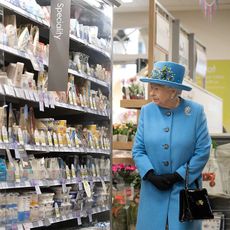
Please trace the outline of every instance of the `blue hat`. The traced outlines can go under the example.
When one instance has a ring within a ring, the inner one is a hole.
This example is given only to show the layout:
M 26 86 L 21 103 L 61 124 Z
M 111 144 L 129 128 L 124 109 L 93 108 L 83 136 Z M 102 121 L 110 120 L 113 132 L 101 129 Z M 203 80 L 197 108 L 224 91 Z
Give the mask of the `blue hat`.
M 182 84 L 185 72 L 185 68 L 183 65 L 173 62 L 163 61 L 159 61 L 161 62 L 156 62 L 154 65 L 154 69 L 153 69 L 150 77 L 144 77 L 140 78 L 140 81 L 149 83 L 153 83 L 163 85 L 181 90 L 183 90 L 190 91 L 192 88 L 188 86 Z

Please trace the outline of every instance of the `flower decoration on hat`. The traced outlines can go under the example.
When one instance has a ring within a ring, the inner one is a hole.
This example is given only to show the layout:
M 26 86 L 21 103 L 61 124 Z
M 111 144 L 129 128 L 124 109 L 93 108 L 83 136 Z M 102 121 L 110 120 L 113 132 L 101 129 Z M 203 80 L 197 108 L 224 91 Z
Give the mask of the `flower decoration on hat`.
M 175 74 L 173 72 L 170 67 L 166 66 L 165 66 L 161 69 L 155 68 L 152 72 L 152 78 L 157 79 L 169 81 L 174 81 Z
M 185 72 L 185 67 L 182 65 L 174 62 L 164 61 L 161 61 L 154 63 L 154 68 L 151 73 L 151 77 L 144 77 L 140 78 L 140 81 L 143 82 L 157 84 L 164 85 L 170 87 L 175 88 L 179 90 L 183 90 L 190 91 L 192 88 L 186 85 L 182 84 Z

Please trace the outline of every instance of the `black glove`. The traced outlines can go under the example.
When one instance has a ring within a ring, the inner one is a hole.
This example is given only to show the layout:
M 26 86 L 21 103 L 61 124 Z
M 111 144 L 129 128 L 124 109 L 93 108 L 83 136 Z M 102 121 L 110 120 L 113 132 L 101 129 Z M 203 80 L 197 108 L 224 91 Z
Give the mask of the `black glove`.
M 153 170 L 149 170 L 144 177 L 144 180 L 146 180 L 146 179 L 152 183 L 157 189 L 162 190 L 167 190 L 171 188 L 172 186 L 172 184 L 170 182 L 165 176 L 161 175 L 155 175 Z
M 167 179 L 169 183 L 171 186 L 176 183 L 179 182 L 183 181 L 183 178 L 176 172 L 172 174 L 166 174 L 160 175 Z

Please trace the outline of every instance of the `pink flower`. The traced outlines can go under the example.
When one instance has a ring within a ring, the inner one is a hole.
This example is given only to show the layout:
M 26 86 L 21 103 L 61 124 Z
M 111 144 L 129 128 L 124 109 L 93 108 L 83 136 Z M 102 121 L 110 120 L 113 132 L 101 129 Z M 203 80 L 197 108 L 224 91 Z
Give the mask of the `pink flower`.
M 118 169 L 117 165 L 112 165 L 112 172 L 117 172 L 118 170 Z
M 119 170 L 120 168 L 120 170 L 125 168 L 124 164 L 118 164 L 117 166 Z
M 136 169 L 136 167 L 132 165 L 129 165 L 125 167 L 125 170 L 130 171 L 135 171 Z

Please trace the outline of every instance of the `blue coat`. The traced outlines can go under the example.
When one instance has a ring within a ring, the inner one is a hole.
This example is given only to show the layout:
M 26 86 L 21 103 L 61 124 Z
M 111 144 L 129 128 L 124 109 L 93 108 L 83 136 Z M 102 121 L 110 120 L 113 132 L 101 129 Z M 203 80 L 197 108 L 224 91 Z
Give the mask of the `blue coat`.
M 206 118 L 202 106 L 197 103 L 188 100 L 182 99 L 180 105 L 174 109 L 166 109 L 158 106 L 153 103 L 150 103 L 142 107 L 140 114 L 139 121 L 132 152 L 135 163 L 142 178 L 150 169 L 154 170 L 156 174 L 165 174 L 177 172 L 185 179 L 186 164 L 190 159 L 189 181 L 190 187 L 195 187 L 194 181 L 197 177 L 201 181 L 201 173 L 209 157 L 211 141 L 210 137 L 208 133 Z M 179 223 L 179 192 L 184 186 L 184 182 L 176 183 L 170 190 L 164 191 L 158 190 L 153 184 L 146 180 L 142 180 L 141 184 L 140 201 L 138 213 L 138 217 L 136 230 L 165 230 L 165 225 L 168 220 L 169 230 L 201 230 L 201 221 L 196 221 L 185 223 Z

